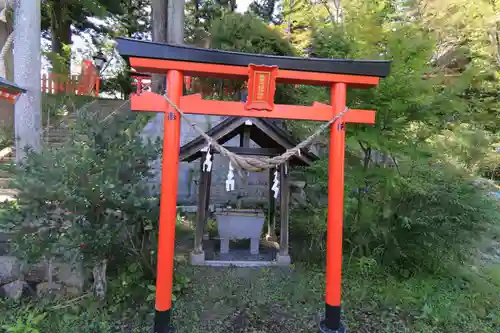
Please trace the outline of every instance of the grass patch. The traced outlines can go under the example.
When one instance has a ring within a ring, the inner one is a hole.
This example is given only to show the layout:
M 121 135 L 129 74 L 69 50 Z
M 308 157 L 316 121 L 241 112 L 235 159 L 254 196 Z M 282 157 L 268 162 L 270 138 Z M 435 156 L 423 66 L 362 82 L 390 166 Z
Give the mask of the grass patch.
M 174 322 L 178 333 L 195 333 L 202 332 L 223 333 L 232 332 L 270 333 L 279 332 L 316 333 L 318 320 L 323 311 L 324 287 L 324 275 L 322 271 L 299 266 L 292 268 L 225 268 L 193 267 L 181 264 L 176 271 L 178 276 L 189 277 L 191 282 L 178 296 L 174 306 Z M 444 333 L 465 331 L 470 332 L 497 333 L 500 329 L 500 290 L 488 280 L 468 271 L 454 271 L 451 277 L 415 277 L 404 280 L 399 280 L 383 273 L 373 271 L 369 273 L 353 266 L 344 271 L 344 315 L 350 332 L 355 333 Z M 7 308 L 0 317 L 0 325 L 15 325 L 18 320 L 27 321 L 29 313 L 45 314 L 46 318 L 34 327 L 43 333 L 61 333 L 79 327 L 86 333 L 137 332 L 149 332 L 153 319 L 153 301 L 145 301 L 151 292 L 146 286 L 147 282 L 133 291 L 117 289 L 121 285 L 114 280 L 108 303 L 97 303 L 87 299 L 74 303 L 61 301 L 45 303 L 1 304 Z M 132 293 L 134 297 L 123 297 Z

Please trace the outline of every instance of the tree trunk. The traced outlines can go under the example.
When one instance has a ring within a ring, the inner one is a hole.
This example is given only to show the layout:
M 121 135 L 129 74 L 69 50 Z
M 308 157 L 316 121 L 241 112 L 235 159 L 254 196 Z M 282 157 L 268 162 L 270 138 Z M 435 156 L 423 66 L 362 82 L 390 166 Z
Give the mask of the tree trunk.
M 72 37 L 71 28 L 71 20 L 68 15 L 68 8 L 58 0 L 52 0 L 51 21 L 51 40 L 52 52 L 58 55 L 59 57 L 52 59 L 53 72 L 69 74 L 70 70 L 71 56 L 65 50 L 65 46 L 69 46 L 72 42 L 71 37 Z
M 40 0 L 19 0 L 16 4 L 15 10 L 14 31 L 15 35 L 14 44 L 14 53 L 16 56 L 14 62 L 14 80 L 17 85 L 27 90 L 26 93 L 22 94 L 15 105 L 15 127 L 16 149 L 16 158 L 19 163 L 25 156 L 24 151 L 27 147 L 36 151 L 40 150 L 41 124 L 41 49 L 40 43 L 41 27 L 41 13 Z
M 13 8 L 9 7 L 12 5 L 9 1 L 3 0 L 5 1 L 0 1 L 0 47 L 3 56 L 0 62 L 0 76 L 10 81 L 14 81 L 13 72 L 14 74 L 13 61 L 13 42 L 9 38 L 13 31 Z
M 181 45 L 184 44 L 184 12 L 185 0 L 168 0 L 168 7 L 167 42 L 171 44 Z
M 168 5 L 168 0 L 153 0 L 151 5 L 152 15 L 152 38 L 153 42 L 166 43 L 167 41 Z M 165 75 L 155 74 L 152 77 L 152 91 L 158 93 L 162 93 L 165 88 Z

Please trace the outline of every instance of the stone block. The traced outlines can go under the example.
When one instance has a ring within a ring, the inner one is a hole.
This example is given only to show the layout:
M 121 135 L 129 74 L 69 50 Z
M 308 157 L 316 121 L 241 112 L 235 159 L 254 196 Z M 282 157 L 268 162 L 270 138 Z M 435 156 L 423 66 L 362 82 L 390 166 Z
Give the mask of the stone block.
M 21 266 L 20 261 L 16 257 L 10 256 L 0 256 L 0 285 L 3 285 L 19 279 L 21 272 L 20 268 Z
M 259 248 L 260 242 L 259 238 L 251 238 L 250 253 L 253 255 L 258 255 L 259 253 Z
M 24 288 L 25 286 L 25 282 L 20 280 L 16 280 L 6 284 L 1 287 L 1 294 L 8 298 L 9 298 L 16 301 L 20 299 L 22 297 Z
M 80 263 L 75 264 L 55 263 L 54 268 L 53 274 L 56 281 L 61 283 L 65 286 L 78 288 L 83 289 L 85 282 L 85 278 L 83 268 Z
M 64 289 L 62 284 L 58 283 L 41 282 L 43 283 L 39 283 L 36 287 L 36 291 L 37 297 L 43 297 L 51 294 L 54 295 L 61 295 Z
M 31 265 L 25 269 L 24 268 L 23 274 L 24 280 L 32 282 L 40 282 L 47 281 L 48 279 L 48 273 L 47 264 L 46 260 L 41 262 L 33 265 Z
M 278 266 L 287 266 L 291 264 L 291 259 L 289 255 L 280 255 L 278 252 L 276 255 L 276 262 Z
M 205 252 L 202 251 L 201 253 L 197 253 L 193 252 L 190 253 L 190 261 L 191 265 L 203 265 L 205 262 Z
M 66 286 L 63 291 L 64 295 L 71 297 L 75 297 L 79 296 L 83 294 L 83 290 L 81 289 L 76 287 Z
M 220 241 L 220 253 L 223 254 L 228 254 L 229 252 L 229 239 L 227 238 L 221 238 Z

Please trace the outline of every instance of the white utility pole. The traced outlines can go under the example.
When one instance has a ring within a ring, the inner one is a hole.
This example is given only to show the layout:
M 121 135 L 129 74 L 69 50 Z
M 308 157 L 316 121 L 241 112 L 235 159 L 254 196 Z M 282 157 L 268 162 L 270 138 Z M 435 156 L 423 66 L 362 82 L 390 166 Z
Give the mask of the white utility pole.
M 40 41 L 41 33 L 41 4 L 40 0 L 17 0 L 14 9 L 14 82 L 19 86 L 27 90 L 26 93 L 22 94 L 16 103 L 15 108 L 15 128 L 16 150 L 16 161 L 20 162 L 25 156 L 24 150 L 26 146 L 36 151 L 40 150 L 41 146 L 41 49 Z

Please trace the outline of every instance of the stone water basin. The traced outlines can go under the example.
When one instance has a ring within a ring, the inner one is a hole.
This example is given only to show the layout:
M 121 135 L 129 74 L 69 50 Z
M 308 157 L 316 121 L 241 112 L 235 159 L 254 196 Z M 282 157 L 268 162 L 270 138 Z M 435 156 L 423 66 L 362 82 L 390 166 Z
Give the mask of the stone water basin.
M 259 244 L 265 217 L 264 212 L 260 210 L 248 209 L 239 209 L 225 208 L 223 209 L 216 209 L 215 214 L 217 227 L 220 239 L 220 250 L 221 254 L 227 254 L 229 251 L 229 240 L 250 239 L 250 250 L 251 254 L 259 254 Z

